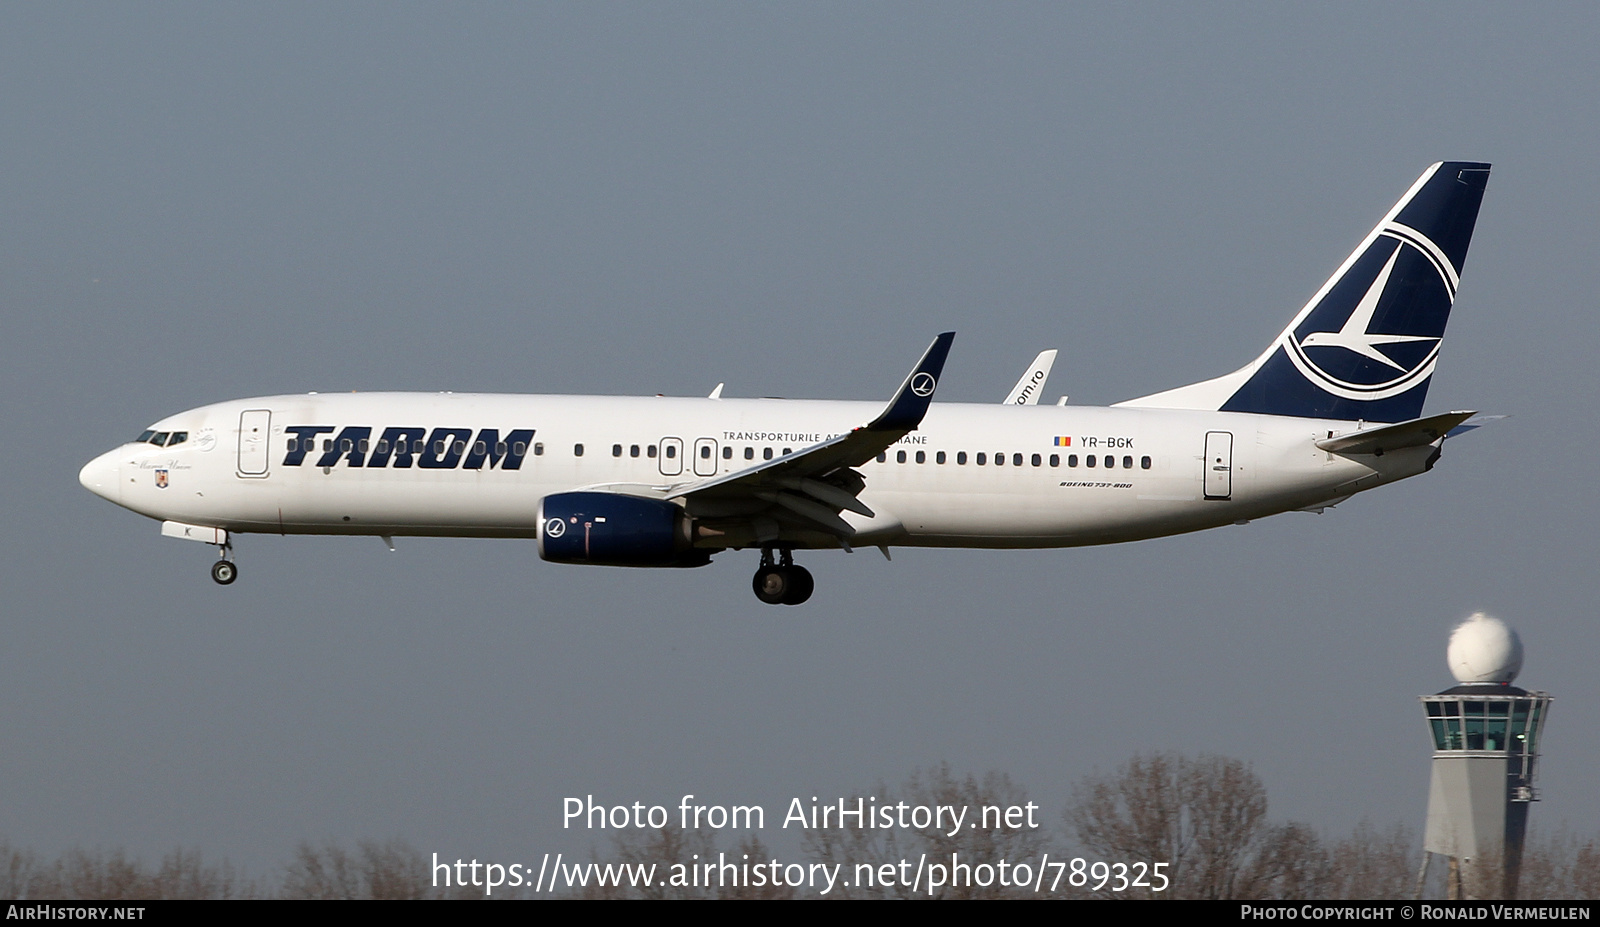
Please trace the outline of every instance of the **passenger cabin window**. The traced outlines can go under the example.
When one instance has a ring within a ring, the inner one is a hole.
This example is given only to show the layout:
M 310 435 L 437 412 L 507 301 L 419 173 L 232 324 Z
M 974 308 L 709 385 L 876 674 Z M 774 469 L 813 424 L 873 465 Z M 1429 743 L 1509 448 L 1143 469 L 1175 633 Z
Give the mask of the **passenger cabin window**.
M 916 463 L 921 464 L 926 463 L 926 453 L 920 450 L 916 452 L 915 457 Z
M 975 465 L 982 466 L 986 464 L 986 454 L 983 452 L 978 452 L 975 457 Z
M 1020 453 L 1014 453 L 1012 460 L 1013 465 L 1019 467 L 1023 465 L 1023 455 Z
M 885 463 L 887 459 L 887 455 L 886 452 L 880 452 L 877 456 L 877 462 L 881 463 Z
M 1067 464 L 1069 468 L 1076 468 L 1078 465 L 1078 456 L 1075 454 L 1070 454 L 1067 458 Z
M 1051 454 L 1049 460 L 1049 465 L 1053 468 L 1058 468 L 1060 465 L 1060 456 L 1057 454 Z
M 699 449 L 701 459 L 710 459 L 711 455 L 711 449 L 709 445 L 702 445 Z
M 584 446 L 581 442 L 574 445 L 573 453 L 575 457 L 582 457 L 584 453 Z
M 1000 453 L 996 452 L 993 457 L 995 467 L 996 466 L 1004 466 L 1006 458 L 1004 453 Z
M 1152 466 L 1152 459 L 1148 456 L 1141 457 L 1140 465 L 1142 469 L 1149 470 Z
M 533 451 L 535 456 L 542 456 L 544 453 L 544 446 L 542 442 L 536 442 L 533 446 Z
M 966 465 L 968 461 L 968 456 L 966 451 L 962 451 L 957 453 L 956 461 L 958 465 Z
M 657 446 L 653 445 L 646 446 L 646 452 L 647 458 L 654 459 L 657 455 Z
M 1130 456 L 1124 456 L 1123 461 L 1123 467 L 1126 469 L 1131 469 L 1133 466 L 1133 458 Z
M 1096 466 L 1096 455 L 1086 455 L 1085 460 L 1086 466 L 1092 468 Z
M 897 463 L 904 464 L 907 459 L 907 455 L 905 451 L 901 450 L 896 453 L 896 457 Z
M 622 457 L 622 445 L 618 444 L 614 444 L 612 449 L 613 457 Z
M 754 460 L 754 447 L 747 446 L 744 450 L 743 457 L 747 460 Z
M 1040 454 L 1035 453 L 1031 457 L 1031 465 L 1034 467 L 1040 467 L 1042 464 L 1042 459 Z
M 665 456 L 669 459 L 675 459 L 676 457 L 677 445 L 668 445 L 664 447 Z
M 527 450 L 527 446 L 525 442 L 518 441 L 513 446 L 513 450 L 517 457 L 525 456 Z M 535 445 L 535 455 L 542 454 L 542 445 Z M 504 449 L 503 442 L 496 446 Z
M 769 460 L 773 459 L 773 450 L 770 446 L 763 449 L 763 460 Z
M 635 444 L 636 445 L 630 445 L 629 452 L 629 456 L 632 458 L 637 458 L 641 455 L 640 446 Z
M 722 458 L 726 460 L 728 459 L 732 459 L 733 455 L 733 450 L 731 446 L 724 446 L 722 449 Z
M 936 463 L 942 465 L 946 463 L 946 451 L 938 451 L 936 455 Z

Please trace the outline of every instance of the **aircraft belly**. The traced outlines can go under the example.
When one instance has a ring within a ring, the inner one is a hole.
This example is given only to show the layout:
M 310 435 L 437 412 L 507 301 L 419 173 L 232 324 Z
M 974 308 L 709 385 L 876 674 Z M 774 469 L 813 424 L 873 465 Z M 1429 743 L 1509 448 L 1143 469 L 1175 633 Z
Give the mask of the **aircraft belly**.
M 326 474 L 316 469 L 286 475 L 274 497 L 275 507 L 262 518 L 288 534 L 327 528 L 333 533 L 378 534 L 436 534 L 442 536 L 533 536 L 538 502 L 551 489 L 503 472 L 463 473 L 459 471 L 339 470 Z
M 1231 521 L 1227 503 L 1203 503 L 1196 492 L 1162 498 L 1139 498 L 1133 487 L 1098 489 L 1072 494 L 1077 487 L 1065 487 L 1055 495 L 980 493 L 931 496 L 913 495 L 889 501 L 904 524 L 909 545 L 987 547 L 1061 547 L 1139 539 L 1196 530 Z

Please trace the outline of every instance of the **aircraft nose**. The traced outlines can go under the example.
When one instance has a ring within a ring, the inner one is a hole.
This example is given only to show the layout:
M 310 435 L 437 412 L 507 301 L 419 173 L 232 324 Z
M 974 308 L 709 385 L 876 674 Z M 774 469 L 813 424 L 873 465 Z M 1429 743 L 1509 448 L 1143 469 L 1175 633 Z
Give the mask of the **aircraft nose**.
M 85 488 L 99 496 L 118 503 L 120 494 L 120 471 L 117 451 L 110 451 L 93 459 L 81 469 L 79 476 L 80 482 Z

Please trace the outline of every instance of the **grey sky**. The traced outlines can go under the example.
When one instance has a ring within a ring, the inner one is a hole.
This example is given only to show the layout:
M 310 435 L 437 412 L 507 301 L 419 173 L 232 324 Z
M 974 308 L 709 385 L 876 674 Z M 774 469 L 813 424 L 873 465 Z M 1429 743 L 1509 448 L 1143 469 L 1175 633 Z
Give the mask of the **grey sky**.
M 184 844 L 264 870 L 305 839 L 402 836 L 428 853 L 509 860 L 591 844 L 558 826 L 563 795 L 672 804 L 685 791 L 723 802 L 841 795 L 946 759 L 961 771 L 1006 770 L 1057 820 L 1073 780 L 1144 750 L 1214 751 L 1254 762 L 1278 816 L 1343 831 L 1364 818 L 1422 824 L 1429 746 L 1416 695 L 1446 687 L 1445 638 L 1456 620 L 1483 608 L 1519 629 L 1528 651 L 1521 683 L 1556 696 L 1535 825 L 1599 829 L 1595 488 L 1600 72 L 1592 50 L 1600 16 L 1591 6 L 1389 5 L 187 5 L 10 5 L 0 32 L 0 366 L 7 394 L 0 472 L 6 645 L 0 649 L 0 839 L 50 852 L 81 843 L 154 854 Z M 1495 163 L 1428 410 L 1474 408 L 1515 417 L 1450 445 L 1435 472 L 1339 506 L 1186 537 L 1084 551 L 811 553 L 819 592 L 805 608 L 770 609 L 749 595 L 750 551 L 689 572 L 549 566 L 527 542 L 342 539 L 244 537 L 235 587 L 208 581 L 209 548 L 177 542 L 77 486 L 78 467 L 163 415 L 218 400 L 282 392 L 388 389 L 703 394 L 885 399 L 934 331 L 959 331 L 939 398 L 998 402 L 1038 349 L 1061 348 L 1049 395 L 1099 405 L 1227 372 L 1254 356 L 1427 164 L 1448 157 Z

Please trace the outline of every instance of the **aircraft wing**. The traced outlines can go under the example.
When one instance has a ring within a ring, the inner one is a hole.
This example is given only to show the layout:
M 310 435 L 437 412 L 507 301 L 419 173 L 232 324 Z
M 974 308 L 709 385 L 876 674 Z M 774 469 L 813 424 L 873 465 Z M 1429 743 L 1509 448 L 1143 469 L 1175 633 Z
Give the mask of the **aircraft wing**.
M 1474 411 L 1457 411 L 1356 432 L 1314 441 L 1317 447 L 1346 456 L 1369 454 L 1380 455 L 1387 451 L 1432 444 L 1475 415 Z
M 673 488 L 665 497 L 682 499 L 693 508 L 731 516 L 757 515 L 779 509 L 784 520 L 796 520 L 848 540 L 855 530 L 837 514 L 844 509 L 871 518 L 875 513 L 856 497 L 865 488 L 865 479 L 856 469 L 917 428 L 928 410 L 955 334 L 948 331 L 937 336 L 884 409 L 874 420 L 830 439 L 731 474 Z

